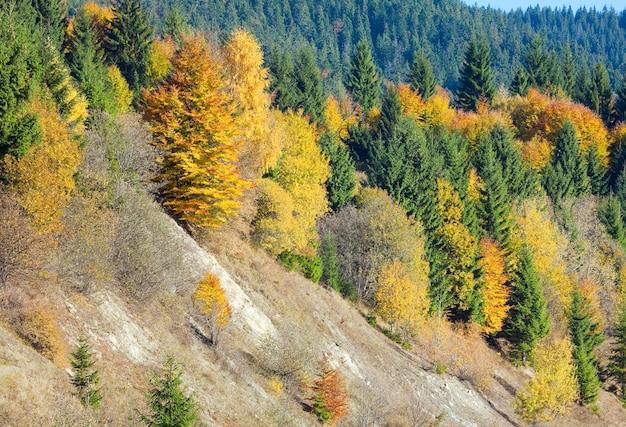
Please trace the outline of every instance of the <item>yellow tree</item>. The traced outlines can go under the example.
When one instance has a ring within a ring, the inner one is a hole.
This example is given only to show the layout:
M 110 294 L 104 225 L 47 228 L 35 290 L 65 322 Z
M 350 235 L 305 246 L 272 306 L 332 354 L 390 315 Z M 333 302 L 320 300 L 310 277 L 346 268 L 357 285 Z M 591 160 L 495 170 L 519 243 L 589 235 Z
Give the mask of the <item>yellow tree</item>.
M 74 182 L 74 177 L 81 160 L 81 154 L 78 141 L 74 138 L 67 126 L 67 122 L 63 120 L 52 102 L 35 99 L 30 110 L 38 116 L 42 132 L 42 142 L 19 159 L 7 155 L 4 168 L 8 175 L 14 190 L 18 196 L 18 201 L 39 233 L 44 234 L 54 234 L 63 231 L 63 218 L 64 210 L 70 200 L 70 196 L 75 187 Z
M 154 136 L 154 144 L 163 154 L 158 160 L 160 171 L 156 178 L 162 185 L 160 189 L 165 205 L 177 219 L 205 227 L 217 227 L 237 213 L 244 190 L 250 187 L 249 183 L 240 177 L 236 166 L 239 150 L 235 132 L 233 99 L 225 90 L 221 69 L 211 57 L 204 37 L 184 38 L 181 48 L 174 57 L 172 74 L 153 92 L 143 94 L 143 112 L 152 129 Z
M 245 30 L 240 29 L 233 32 L 222 49 L 222 53 L 225 60 L 225 67 L 228 74 L 227 86 L 236 103 L 237 108 L 236 121 L 242 141 L 242 155 L 240 159 L 240 164 L 243 170 L 253 178 L 257 178 L 274 166 L 279 158 L 283 145 L 278 133 L 274 131 L 271 121 L 270 112 L 271 99 L 268 90 L 269 83 L 268 69 L 263 67 L 263 54 L 260 46 L 255 37 Z
M 324 354 L 319 366 L 317 377 L 312 384 L 307 386 L 314 394 L 311 400 L 313 408 L 321 423 L 324 424 L 335 425 L 339 419 L 348 413 L 348 394 L 345 378 L 338 368 L 331 366 L 329 354 Z
M 114 65 L 107 66 L 107 75 L 111 83 L 114 95 L 115 95 L 115 102 L 116 106 L 115 111 L 120 114 L 128 112 L 131 110 L 131 106 L 133 99 L 133 94 L 128 84 L 122 75 L 118 67 Z
M 508 311 L 511 308 L 507 304 L 509 293 L 509 289 L 506 285 L 508 277 L 505 271 L 505 265 L 506 261 L 504 252 L 496 241 L 490 238 L 483 238 L 480 243 L 480 255 L 479 266 L 482 270 L 483 274 L 483 285 L 482 289 L 483 297 L 483 302 L 484 322 L 483 329 L 485 333 L 490 334 L 495 333 L 501 330 Z
M 572 346 L 568 339 L 558 339 L 551 343 L 540 343 L 533 353 L 533 364 L 536 374 L 516 396 L 515 405 L 516 412 L 525 420 L 529 422 L 535 422 L 539 420 L 553 420 L 556 416 L 567 414 L 570 405 L 577 399 L 577 385 L 572 355 Z
M 221 334 L 229 323 L 231 312 L 231 308 L 219 279 L 209 271 L 199 284 L 193 296 L 193 301 L 196 308 L 200 311 L 204 318 L 209 329 L 209 339 L 212 345 L 218 345 Z
M 429 302 L 427 298 L 427 280 L 421 283 L 415 283 L 410 277 L 404 265 L 397 259 L 392 262 L 383 266 L 378 277 L 378 282 L 374 298 L 377 314 L 390 325 L 392 333 L 395 325 L 399 326 L 403 334 L 404 342 L 408 341 L 409 336 L 414 333 L 420 319 L 424 318 L 429 307 Z
M 351 125 L 357 125 L 359 118 L 358 111 L 353 108 L 351 103 L 346 99 L 338 99 L 333 96 L 329 96 L 326 101 L 325 114 L 326 119 L 325 123 L 325 127 L 331 134 L 336 135 L 343 141 L 349 138 L 348 129 Z

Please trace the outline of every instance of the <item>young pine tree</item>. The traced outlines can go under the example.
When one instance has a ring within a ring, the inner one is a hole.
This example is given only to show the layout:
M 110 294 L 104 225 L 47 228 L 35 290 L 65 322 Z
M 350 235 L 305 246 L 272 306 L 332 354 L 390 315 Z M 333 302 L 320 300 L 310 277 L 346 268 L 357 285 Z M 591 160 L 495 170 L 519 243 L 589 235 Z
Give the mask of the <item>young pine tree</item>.
M 357 44 L 356 49 L 351 58 L 351 66 L 350 71 L 347 76 L 346 87 L 355 99 L 361 106 L 363 111 L 367 111 L 377 103 L 380 91 L 380 81 L 372 55 L 371 50 L 366 42 L 362 41 Z
M 141 419 L 148 427 L 187 427 L 192 426 L 197 416 L 194 409 L 195 404 L 192 397 L 186 395 L 181 388 L 182 384 L 182 369 L 180 365 L 175 362 L 172 356 L 168 356 L 163 369 L 161 375 L 156 375 L 152 378 L 151 383 L 152 387 L 148 395 L 148 404 L 150 411 L 149 415 L 141 414 Z
M 485 41 L 477 42 L 473 40 L 469 42 L 465 54 L 465 58 L 460 71 L 461 76 L 460 87 L 456 95 L 456 102 L 462 109 L 470 111 L 476 111 L 480 103 L 484 102 L 490 104 L 495 94 L 495 88 L 493 84 L 493 77 L 491 67 L 491 55 L 489 47 Z
M 417 91 L 421 96 L 423 101 L 427 100 L 434 94 L 436 86 L 435 78 L 432 70 L 430 61 L 426 57 L 424 51 L 421 49 L 415 53 L 414 58 L 409 75 L 409 82 L 412 90 Z
M 71 382 L 76 390 L 74 393 L 79 399 L 83 405 L 98 409 L 102 400 L 101 389 L 96 387 L 100 381 L 98 371 L 92 367 L 95 363 L 91 349 L 85 338 L 81 337 L 78 340 L 76 351 L 71 354 L 72 358 L 71 363 L 74 373 Z

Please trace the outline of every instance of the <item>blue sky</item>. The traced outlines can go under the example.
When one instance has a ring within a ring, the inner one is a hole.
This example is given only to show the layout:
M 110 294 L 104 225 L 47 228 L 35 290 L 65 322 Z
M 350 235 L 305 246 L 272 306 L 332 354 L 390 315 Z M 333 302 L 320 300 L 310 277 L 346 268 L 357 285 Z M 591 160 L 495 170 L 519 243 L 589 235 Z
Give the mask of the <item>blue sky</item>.
M 612 7 L 618 12 L 626 9 L 626 0 L 543 0 L 461 0 L 470 5 L 486 6 L 507 11 L 519 8 L 525 9 L 530 6 L 534 7 L 536 5 L 561 9 L 564 6 L 571 6 L 573 10 L 586 6 L 588 9 L 595 6 L 596 10 L 602 10 L 603 6 Z

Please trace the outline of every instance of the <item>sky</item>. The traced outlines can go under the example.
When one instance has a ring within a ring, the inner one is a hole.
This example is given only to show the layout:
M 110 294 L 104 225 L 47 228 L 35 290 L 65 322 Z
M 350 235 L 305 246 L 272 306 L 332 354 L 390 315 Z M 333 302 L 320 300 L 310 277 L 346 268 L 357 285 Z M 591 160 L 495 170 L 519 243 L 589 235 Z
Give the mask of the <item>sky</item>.
M 463 0 L 467 5 L 490 6 L 496 9 L 501 9 L 507 11 L 514 9 L 521 8 L 524 10 L 528 7 L 533 7 L 537 5 L 541 7 L 548 7 L 561 9 L 564 5 L 566 7 L 571 6 L 574 11 L 584 6 L 588 9 L 594 7 L 598 10 L 602 10 L 603 6 L 612 7 L 619 12 L 626 9 L 626 0 L 539 0 Z

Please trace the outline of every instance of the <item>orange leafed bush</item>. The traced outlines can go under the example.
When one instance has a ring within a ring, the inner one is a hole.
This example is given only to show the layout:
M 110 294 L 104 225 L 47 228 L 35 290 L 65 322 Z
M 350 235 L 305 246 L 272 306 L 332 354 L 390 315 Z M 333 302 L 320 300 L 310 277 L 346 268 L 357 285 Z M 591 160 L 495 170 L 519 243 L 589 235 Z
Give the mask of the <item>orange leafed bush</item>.
M 203 279 L 199 284 L 195 292 L 193 297 L 195 305 L 205 317 L 209 328 L 210 337 L 209 338 L 212 344 L 217 345 L 219 341 L 220 336 L 224 329 L 229 323 L 231 313 L 231 309 L 223 289 L 218 278 L 211 273 L 206 273 Z
M 324 424 L 334 425 L 338 422 L 340 418 L 347 414 L 348 410 L 348 396 L 346 382 L 345 378 L 338 369 L 331 366 L 329 354 L 325 354 L 320 362 L 319 371 L 312 385 L 306 386 L 315 393 L 311 400 L 313 408 L 320 421 Z

